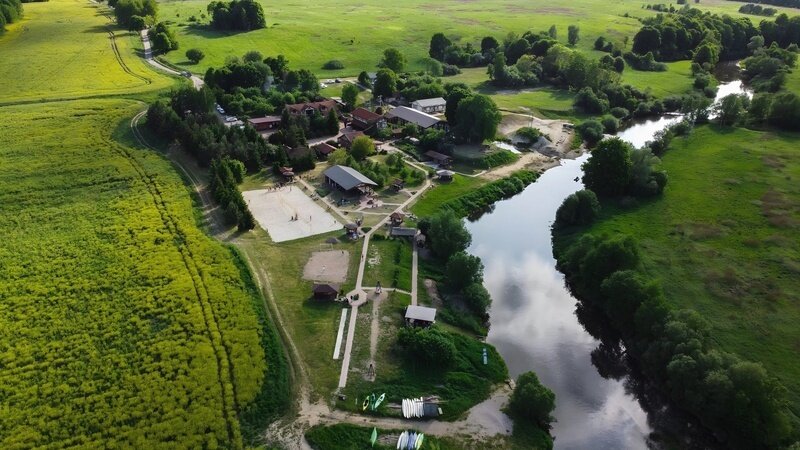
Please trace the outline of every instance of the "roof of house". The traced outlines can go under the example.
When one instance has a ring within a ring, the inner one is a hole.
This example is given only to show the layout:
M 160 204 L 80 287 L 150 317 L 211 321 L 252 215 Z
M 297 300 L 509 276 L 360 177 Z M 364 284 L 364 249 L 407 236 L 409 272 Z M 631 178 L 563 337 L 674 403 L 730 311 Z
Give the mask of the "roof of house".
M 451 177 L 455 175 L 455 172 L 448 170 L 440 170 L 436 172 L 437 175 L 441 177 Z
M 422 106 L 420 107 L 430 107 L 435 106 L 446 105 L 446 100 L 441 97 L 436 97 L 438 98 L 419 99 L 412 103 Z
M 332 180 L 346 191 L 362 185 L 378 186 L 376 183 L 354 169 L 350 167 L 340 165 L 336 165 L 325 170 L 323 173 L 326 177 Z
M 415 124 L 423 128 L 428 128 L 442 121 L 440 119 L 427 113 L 403 106 L 400 106 L 393 109 L 386 114 L 387 117 L 392 118 L 398 118 Z
M 344 229 L 345 228 L 349 230 L 356 230 L 358 229 L 358 225 L 355 223 L 348 223 L 344 225 Z
M 336 104 L 334 100 L 325 100 L 317 102 L 312 102 L 297 104 L 286 105 L 286 107 L 290 112 L 295 113 L 302 113 L 311 107 L 311 109 L 320 110 L 320 109 L 329 110 L 335 108 Z
M 341 137 L 342 138 L 351 143 L 358 137 L 366 135 L 362 132 L 360 131 L 352 131 L 350 132 L 344 132 Z
M 335 295 L 339 293 L 339 285 L 330 283 L 315 283 L 312 289 L 313 294 L 318 294 Z
M 282 117 L 278 116 L 264 116 L 266 117 L 261 117 L 248 119 L 248 122 L 252 124 L 271 123 L 280 122 Z
M 409 305 L 406 311 L 405 318 L 430 322 L 434 322 L 437 311 L 435 308 L 433 308 L 415 305 Z
M 327 142 L 322 142 L 313 146 L 316 151 L 322 154 L 329 154 L 336 150 L 336 148 L 331 145 L 326 143 Z
M 405 218 L 404 214 L 397 212 L 393 212 L 390 216 L 390 218 L 396 220 L 401 220 Z
M 383 117 L 373 112 L 361 107 L 359 107 L 352 111 L 352 116 L 361 120 L 365 122 L 371 122 L 379 120 Z
M 432 159 L 437 160 L 452 160 L 452 157 L 435 151 L 428 151 L 424 153 L 424 155 Z
M 391 236 L 407 236 L 414 237 L 418 232 L 416 228 L 400 227 L 393 227 L 391 230 Z

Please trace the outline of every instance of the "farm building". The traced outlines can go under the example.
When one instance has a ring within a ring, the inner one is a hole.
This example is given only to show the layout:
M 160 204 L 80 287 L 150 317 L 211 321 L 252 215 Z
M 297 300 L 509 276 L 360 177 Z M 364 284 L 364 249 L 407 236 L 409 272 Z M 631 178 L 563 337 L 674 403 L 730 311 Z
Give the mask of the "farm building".
M 326 159 L 330 154 L 337 149 L 331 145 L 323 142 L 317 144 L 312 147 L 317 155 L 318 159 Z
M 326 183 L 330 186 L 334 186 L 343 191 L 348 192 L 356 191 L 363 194 L 367 194 L 372 192 L 372 188 L 378 186 L 376 183 L 351 167 L 336 165 L 325 170 L 323 173 Z
M 437 152 L 433 151 L 429 151 L 424 153 L 424 155 L 435 163 L 442 167 L 448 167 L 453 163 L 453 158 L 447 155 Z
M 333 300 L 338 296 L 339 292 L 339 286 L 335 284 L 327 283 L 315 283 L 312 289 L 312 293 L 315 299 L 322 300 Z
M 412 104 L 412 108 L 419 111 L 430 114 L 444 113 L 446 106 L 446 99 L 439 97 L 436 98 L 422 99 L 414 101 Z
M 339 137 L 337 141 L 341 147 L 349 149 L 352 145 L 353 141 L 357 138 L 361 136 L 365 136 L 364 132 L 358 131 L 354 131 L 352 132 L 345 132 Z
M 324 101 L 296 104 L 286 105 L 286 109 L 290 115 L 297 116 L 302 115 L 311 116 L 316 112 L 318 112 L 325 117 L 331 110 L 336 110 L 336 103 L 332 100 L 322 100 Z
M 392 227 L 396 227 L 400 226 L 403 222 L 405 217 L 404 214 L 397 212 L 393 212 L 390 216 L 390 220 Z
M 385 119 L 381 116 L 373 112 L 361 107 L 354 110 L 351 114 L 352 118 L 351 126 L 357 129 L 364 130 L 376 125 L 380 128 L 384 128 L 386 124 Z
M 416 228 L 412 228 L 395 226 L 390 229 L 390 235 L 393 237 L 401 237 L 414 239 L 413 238 L 417 235 L 418 231 Z
M 446 128 L 446 123 L 440 119 L 427 113 L 403 106 L 399 106 L 386 113 L 385 117 L 390 122 L 400 125 L 404 125 L 410 123 L 414 124 L 423 129 L 429 129 L 433 128 L 440 129 Z
M 264 117 L 254 118 L 248 119 L 248 123 L 249 123 L 258 131 L 262 131 L 273 130 L 277 129 L 281 127 L 281 116 L 266 116 Z
M 453 177 L 455 174 L 455 172 L 448 170 L 440 170 L 435 173 L 440 181 L 452 181 Z
M 428 327 L 435 323 L 435 319 L 437 310 L 433 308 L 415 305 L 409 305 L 406 310 L 405 317 L 406 324 L 409 326 L 424 327 Z

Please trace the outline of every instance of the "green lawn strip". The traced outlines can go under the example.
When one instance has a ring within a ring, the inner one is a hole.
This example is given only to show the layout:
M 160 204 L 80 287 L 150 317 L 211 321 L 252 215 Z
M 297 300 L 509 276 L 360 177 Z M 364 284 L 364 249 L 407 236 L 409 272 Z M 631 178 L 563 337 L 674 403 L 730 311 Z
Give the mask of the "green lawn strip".
M 800 416 L 800 365 L 795 363 L 800 355 L 800 329 L 795 325 L 800 319 L 800 289 L 796 281 L 800 270 L 800 196 L 795 181 L 800 175 L 800 166 L 796 159 L 797 134 L 699 127 L 688 139 L 676 139 L 664 157 L 662 166 L 669 174 L 669 183 L 663 197 L 632 208 L 605 205 L 602 219 L 589 229 L 592 234 L 628 234 L 639 240 L 646 273 L 662 281 L 669 302 L 677 308 L 694 308 L 711 323 L 714 337 L 723 348 L 750 360 L 759 361 L 788 388 L 794 413 Z
M 392 239 L 384 240 L 382 236 L 376 235 L 371 239 L 365 268 L 364 281 L 364 286 L 376 286 L 379 280 L 383 287 L 393 287 L 407 291 L 411 291 L 411 267 L 412 251 L 410 242 L 405 239 Z
M 443 203 L 461 196 L 474 190 L 487 182 L 486 180 L 480 178 L 455 175 L 452 182 L 444 183 L 438 183 L 422 195 L 420 199 L 411 207 L 411 211 L 418 216 L 422 217 L 432 215 L 440 208 Z

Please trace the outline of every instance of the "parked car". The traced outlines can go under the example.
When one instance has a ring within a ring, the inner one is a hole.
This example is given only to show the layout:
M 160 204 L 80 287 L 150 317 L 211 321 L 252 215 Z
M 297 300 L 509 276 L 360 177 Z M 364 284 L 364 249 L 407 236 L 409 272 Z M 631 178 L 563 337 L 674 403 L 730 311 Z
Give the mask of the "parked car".
M 191 77 L 191 73 L 187 71 L 182 71 L 181 74 L 183 76 L 189 78 Z
M 335 78 L 335 83 L 340 83 L 342 82 L 341 79 L 337 78 L 336 80 Z

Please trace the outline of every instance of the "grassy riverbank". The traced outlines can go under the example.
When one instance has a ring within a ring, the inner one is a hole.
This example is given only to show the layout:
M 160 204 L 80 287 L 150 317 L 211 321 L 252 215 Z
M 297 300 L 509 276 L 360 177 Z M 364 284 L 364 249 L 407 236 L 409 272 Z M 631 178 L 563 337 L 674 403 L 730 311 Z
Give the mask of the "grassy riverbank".
M 800 317 L 800 290 L 797 283 L 800 267 L 800 195 L 796 185 L 800 170 L 796 156 L 797 134 L 705 127 L 698 128 L 688 139 L 676 139 L 663 159 L 662 167 L 669 174 L 669 183 L 662 198 L 653 199 L 632 207 L 604 205 L 601 219 L 587 231 L 592 234 L 627 235 L 639 240 L 645 274 L 663 283 L 667 300 L 674 308 L 693 308 L 711 323 L 713 337 L 722 348 L 750 360 L 760 362 L 788 388 L 793 412 L 800 416 L 800 366 L 796 362 L 800 356 L 800 329 L 796 325 Z

